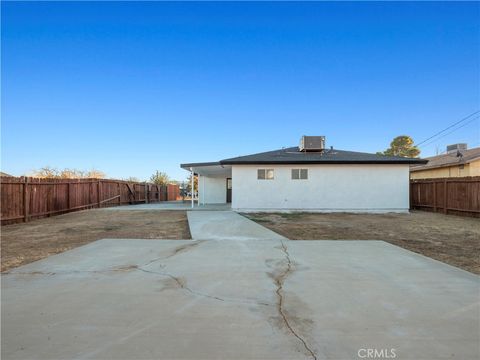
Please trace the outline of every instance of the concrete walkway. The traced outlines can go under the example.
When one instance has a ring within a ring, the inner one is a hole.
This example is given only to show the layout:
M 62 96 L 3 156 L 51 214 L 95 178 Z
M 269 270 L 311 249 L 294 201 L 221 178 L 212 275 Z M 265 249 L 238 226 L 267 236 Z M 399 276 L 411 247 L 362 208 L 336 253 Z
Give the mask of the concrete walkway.
M 200 212 L 194 211 L 188 211 L 187 214 L 190 231 L 192 238 L 196 240 L 212 239 L 221 240 L 272 239 L 282 239 L 287 240 L 286 238 L 248 219 L 232 211 L 204 211 Z
M 16 269 L 2 276 L 2 359 L 277 359 L 353 359 L 364 358 L 367 349 L 375 349 L 398 359 L 479 359 L 479 277 L 461 270 L 380 241 L 309 241 L 249 240 L 243 241 L 137 240 L 101 240 Z

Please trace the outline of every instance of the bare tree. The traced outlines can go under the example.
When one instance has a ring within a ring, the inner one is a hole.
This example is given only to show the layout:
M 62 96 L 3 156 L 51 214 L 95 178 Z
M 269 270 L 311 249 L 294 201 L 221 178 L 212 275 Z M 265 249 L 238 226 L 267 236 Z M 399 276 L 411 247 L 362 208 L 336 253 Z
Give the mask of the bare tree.
M 94 169 L 88 171 L 84 171 L 76 169 L 72 169 L 66 168 L 61 170 L 48 166 L 46 166 L 32 172 L 32 176 L 40 178 L 52 178 L 63 179 L 86 178 L 105 178 L 106 176 L 104 172 Z
M 151 182 L 158 185 L 166 185 L 170 183 L 170 179 L 168 175 L 164 172 L 162 172 L 158 170 L 156 170 L 156 171 L 150 178 L 150 182 Z
M 139 178 L 131 176 L 132 177 L 125 178 L 122 180 L 129 182 L 141 182 L 141 180 Z
M 90 178 L 97 178 L 101 179 L 106 177 L 106 174 L 103 172 L 99 170 L 96 169 L 92 169 L 85 173 L 85 177 Z
M 58 169 L 49 166 L 45 166 L 32 172 L 32 176 L 40 178 L 60 178 Z

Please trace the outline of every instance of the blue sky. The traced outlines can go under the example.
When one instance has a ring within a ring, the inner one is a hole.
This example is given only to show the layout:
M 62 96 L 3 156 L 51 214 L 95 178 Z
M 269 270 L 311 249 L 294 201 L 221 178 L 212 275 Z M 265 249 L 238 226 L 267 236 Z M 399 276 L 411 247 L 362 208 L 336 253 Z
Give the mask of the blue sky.
M 156 169 L 168 172 L 173 178 L 182 179 L 188 174 L 178 167 L 181 162 L 212 161 L 224 158 L 296 145 L 301 135 L 327 135 L 327 145 L 340 149 L 373 152 L 385 149 L 393 137 L 408 133 L 418 142 L 479 109 L 479 6 L 477 2 L 461 3 L 432 2 L 382 3 L 253 3 L 71 2 L 64 3 L 2 2 L 1 107 L 2 171 L 18 175 L 46 165 L 60 168 L 99 169 L 116 178 L 135 176 L 145 180 Z M 421 150 L 423 156 L 432 155 L 448 143 L 463 142 L 478 146 L 480 142 L 480 121 L 476 120 Z

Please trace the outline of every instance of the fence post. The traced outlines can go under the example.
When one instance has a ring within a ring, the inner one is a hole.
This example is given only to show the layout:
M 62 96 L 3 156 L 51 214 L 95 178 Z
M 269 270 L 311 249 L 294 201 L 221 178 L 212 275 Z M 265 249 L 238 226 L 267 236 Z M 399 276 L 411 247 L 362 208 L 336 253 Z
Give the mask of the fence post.
M 409 210 L 412 210 L 414 205 L 413 202 L 413 183 L 409 178 Z
M 119 207 L 121 204 L 121 183 L 119 182 L 117 182 L 118 187 L 119 199 Z
M 437 212 L 437 208 L 436 191 L 436 182 L 434 179 L 433 184 L 433 208 L 434 212 Z
M 71 206 L 70 199 L 70 179 L 67 184 L 67 210 L 70 210 Z
M 447 185 L 448 183 L 446 177 L 444 180 L 444 214 L 447 214 Z
M 29 197 L 29 184 L 28 177 L 25 177 L 24 179 L 23 190 L 23 200 L 24 218 L 24 222 L 28 222 L 29 220 L 29 202 L 30 204 Z
M 149 193 L 148 189 L 148 185 L 145 181 L 144 185 L 145 199 L 145 203 L 148 203 L 148 197 Z
M 97 187 L 97 207 L 100 208 L 101 203 L 99 202 L 101 202 L 100 198 L 101 192 L 101 182 L 102 181 L 98 180 Z
M 91 187 L 92 183 L 91 180 L 88 180 L 87 185 L 88 183 L 88 201 L 87 205 L 89 205 L 85 208 L 89 209 L 93 206 L 91 206 L 92 202 L 91 196 L 92 194 L 92 185 Z

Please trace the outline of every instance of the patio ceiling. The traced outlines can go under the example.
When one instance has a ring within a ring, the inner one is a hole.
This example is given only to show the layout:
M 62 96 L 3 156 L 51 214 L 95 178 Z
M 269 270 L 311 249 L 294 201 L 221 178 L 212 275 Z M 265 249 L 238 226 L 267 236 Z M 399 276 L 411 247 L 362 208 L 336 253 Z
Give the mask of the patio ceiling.
M 202 163 L 182 164 L 181 167 L 186 170 L 191 171 L 202 176 L 215 177 L 231 177 L 232 172 L 231 169 L 231 165 L 222 165 L 217 162 L 213 163 Z

